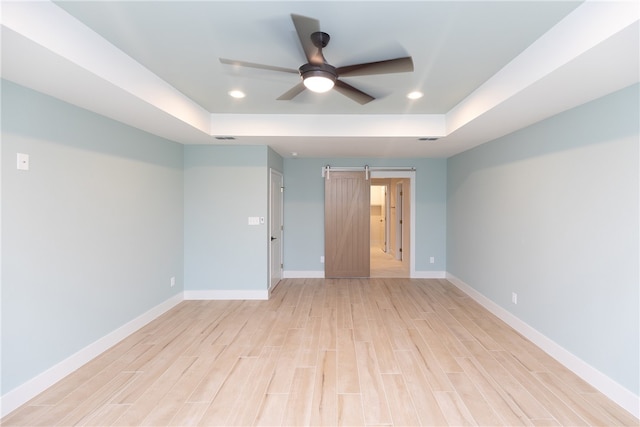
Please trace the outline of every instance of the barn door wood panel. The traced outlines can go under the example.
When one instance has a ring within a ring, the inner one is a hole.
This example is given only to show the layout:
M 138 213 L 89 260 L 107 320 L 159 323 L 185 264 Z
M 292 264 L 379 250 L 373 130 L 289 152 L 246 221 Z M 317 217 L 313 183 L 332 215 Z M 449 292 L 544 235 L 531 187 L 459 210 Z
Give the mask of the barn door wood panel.
M 369 277 L 370 273 L 370 180 L 367 180 L 364 171 L 356 172 L 332 171 L 325 181 L 325 277 L 329 278 L 348 277 Z

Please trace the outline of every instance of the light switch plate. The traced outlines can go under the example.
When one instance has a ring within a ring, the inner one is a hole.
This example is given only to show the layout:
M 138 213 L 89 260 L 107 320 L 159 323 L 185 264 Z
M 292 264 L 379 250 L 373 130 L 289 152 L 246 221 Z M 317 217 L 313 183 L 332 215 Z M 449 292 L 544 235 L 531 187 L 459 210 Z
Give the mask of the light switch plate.
M 17 169 L 20 170 L 25 170 L 25 171 L 29 170 L 29 155 L 27 154 L 21 153 L 17 153 Z

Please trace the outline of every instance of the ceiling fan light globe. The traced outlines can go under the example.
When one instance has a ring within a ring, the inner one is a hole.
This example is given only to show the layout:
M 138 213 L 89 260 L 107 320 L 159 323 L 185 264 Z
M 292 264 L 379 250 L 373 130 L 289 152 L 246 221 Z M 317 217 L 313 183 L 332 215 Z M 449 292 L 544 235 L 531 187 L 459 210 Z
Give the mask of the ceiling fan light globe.
M 324 93 L 332 89 L 334 85 L 334 80 L 330 78 L 323 76 L 310 76 L 304 78 L 304 84 L 306 88 L 313 92 L 320 93 Z

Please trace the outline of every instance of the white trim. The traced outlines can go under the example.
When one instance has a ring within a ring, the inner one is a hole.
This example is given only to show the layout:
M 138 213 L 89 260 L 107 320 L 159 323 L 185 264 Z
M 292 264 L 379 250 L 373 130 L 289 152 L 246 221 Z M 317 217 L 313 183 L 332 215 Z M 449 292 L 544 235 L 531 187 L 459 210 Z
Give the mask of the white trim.
M 640 397 L 636 395 L 609 377 L 590 365 L 532 327 L 455 276 L 447 272 L 446 277 L 451 283 L 517 331 L 555 359 L 637 418 L 640 418 Z
M 417 277 L 415 269 L 415 258 L 416 250 L 415 246 L 416 240 L 415 236 L 416 230 L 416 170 L 408 170 L 402 171 L 395 168 L 390 169 L 396 169 L 391 171 L 377 170 L 371 171 L 371 178 L 405 178 L 409 179 L 410 195 L 410 208 L 409 212 L 410 218 L 410 240 L 409 244 L 410 248 L 409 258 L 410 268 L 409 274 L 411 278 Z
M 269 292 L 266 288 L 265 290 L 184 290 L 184 300 L 268 300 Z
M 115 330 L 106 335 L 38 375 L 0 397 L 1 416 L 3 417 L 19 407 L 66 376 L 70 374 L 97 356 L 110 348 L 172 308 L 183 301 L 183 294 L 179 293 L 156 306 Z
M 283 273 L 283 278 L 324 278 L 325 274 L 324 270 L 320 271 L 293 271 L 285 270 Z
M 447 277 L 445 271 L 416 271 L 411 277 L 411 278 L 432 279 L 443 279 Z

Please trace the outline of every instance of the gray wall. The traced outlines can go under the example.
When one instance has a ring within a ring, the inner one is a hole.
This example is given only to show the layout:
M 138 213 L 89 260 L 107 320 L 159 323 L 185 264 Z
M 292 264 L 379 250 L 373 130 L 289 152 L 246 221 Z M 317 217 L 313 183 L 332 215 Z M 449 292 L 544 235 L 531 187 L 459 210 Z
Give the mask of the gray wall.
M 528 128 L 448 159 L 448 187 L 447 270 L 563 347 L 633 392 L 639 395 L 639 221 L 639 89 L 637 85 L 551 118 Z M 518 293 L 518 305 L 511 304 L 511 292 Z
M 185 215 L 184 243 L 185 247 L 185 289 L 191 291 L 214 291 L 249 290 L 266 291 L 268 287 L 268 184 L 269 164 L 278 169 L 278 156 L 265 146 L 186 146 L 184 155 Z M 248 225 L 248 217 L 265 217 L 265 223 L 258 225 Z
M 2 395 L 183 290 L 183 193 L 182 146 L 156 137 L 8 82 L 2 81 Z M 16 170 L 17 152 L 30 154 L 30 171 Z M 176 277 L 176 287 L 170 288 L 170 276 Z
M 445 271 L 446 261 L 446 159 L 350 159 L 328 158 L 306 159 L 284 159 L 285 182 L 284 203 L 285 232 L 284 237 L 284 270 L 289 271 L 324 271 L 324 265 L 320 263 L 320 256 L 324 254 L 324 181 L 320 173 L 323 166 L 357 166 L 416 167 L 416 222 L 415 263 L 416 271 Z M 435 257 L 435 264 L 429 264 L 429 256 Z

